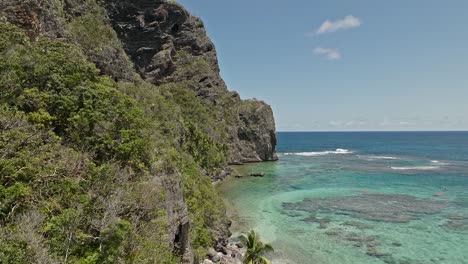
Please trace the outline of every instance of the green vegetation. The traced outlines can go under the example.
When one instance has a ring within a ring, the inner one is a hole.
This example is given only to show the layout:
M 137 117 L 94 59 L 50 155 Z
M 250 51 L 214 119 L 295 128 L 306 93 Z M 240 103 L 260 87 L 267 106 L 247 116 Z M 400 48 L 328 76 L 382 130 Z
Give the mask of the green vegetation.
M 189 208 L 191 244 L 199 254 L 212 245 L 215 225 L 224 218 L 224 207 L 206 174 L 215 173 L 227 161 L 227 147 L 223 142 L 224 130 L 216 130 L 216 116 L 182 84 L 171 84 L 159 88 L 138 80 L 133 83 L 114 80 L 98 70 L 93 62 L 99 52 L 108 48 L 119 50 L 113 34 L 96 14 L 70 20 L 69 28 L 76 44 L 58 40 L 42 39 L 32 43 L 21 30 L 10 24 L 0 21 L 0 249 L 0 263 L 177 263 L 168 235 L 167 196 L 164 183 L 181 181 L 185 200 Z M 101 37 L 96 43 L 87 40 Z
M 68 29 L 72 39 L 80 46 L 90 61 L 96 64 L 103 74 L 110 75 L 121 80 L 133 80 L 135 77 L 132 68 L 132 64 L 126 55 L 118 38 L 116 33 L 108 23 L 107 24 L 103 9 L 93 1 L 88 1 L 89 9 L 88 13 L 82 16 L 74 17 L 68 25 Z
M 273 247 L 269 244 L 261 242 L 258 234 L 252 229 L 246 236 L 242 236 L 246 244 L 247 250 L 244 256 L 243 262 L 246 264 L 268 264 L 272 263 L 269 260 L 262 256 L 263 254 L 273 250 Z
M 223 144 L 216 143 L 206 134 L 202 132 L 192 123 L 187 123 L 185 126 L 185 136 L 183 139 L 185 143 L 184 148 L 194 159 L 201 167 L 209 171 L 219 168 L 226 162 L 227 146 Z
M 213 230 L 218 223 L 223 219 L 225 211 L 224 205 L 222 201 L 214 191 L 211 183 L 211 179 L 201 174 L 195 162 L 187 162 L 181 161 L 181 165 L 184 177 L 183 184 L 184 193 L 187 198 L 186 201 L 189 207 L 189 214 L 191 221 L 191 227 L 190 234 L 194 248 L 198 256 L 204 256 L 205 249 L 212 246 Z

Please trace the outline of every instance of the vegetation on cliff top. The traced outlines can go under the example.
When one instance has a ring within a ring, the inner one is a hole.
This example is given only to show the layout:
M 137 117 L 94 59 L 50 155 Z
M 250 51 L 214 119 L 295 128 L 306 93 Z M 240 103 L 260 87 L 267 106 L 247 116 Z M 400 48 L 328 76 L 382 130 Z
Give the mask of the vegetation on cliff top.
M 226 162 L 227 147 L 207 134 L 207 125 L 216 123 L 206 106 L 198 101 L 181 85 L 173 84 L 157 87 L 138 81 L 131 83 L 115 80 L 98 71 L 90 59 L 97 54 L 92 51 L 100 46 L 100 39 L 91 47 L 47 39 L 31 42 L 19 28 L 3 21 L 0 30 L 0 263 L 173 263 L 178 262 L 171 249 L 171 242 L 167 235 L 166 191 L 163 186 L 165 181 L 181 179 L 190 215 L 192 245 L 197 249 L 209 247 L 213 240 L 212 228 L 223 218 L 223 206 L 205 173 L 213 172 Z M 97 18 L 85 16 L 69 24 L 76 43 L 87 43 L 90 38 L 106 38 L 110 44 L 115 36 L 103 34 L 87 36 L 86 29 Z M 115 49 L 119 46 L 104 45 Z

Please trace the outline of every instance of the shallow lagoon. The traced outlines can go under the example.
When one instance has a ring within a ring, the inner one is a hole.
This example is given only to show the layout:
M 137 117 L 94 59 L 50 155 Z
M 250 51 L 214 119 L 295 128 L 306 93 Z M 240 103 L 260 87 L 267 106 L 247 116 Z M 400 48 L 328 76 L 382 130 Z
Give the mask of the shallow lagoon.
M 253 228 L 259 232 L 265 240 L 273 244 L 277 251 L 270 256 L 274 263 L 321 263 L 325 264 L 352 263 L 468 263 L 468 133 L 412 133 L 323 133 L 279 134 L 279 144 L 280 162 L 247 165 L 240 168 L 240 173 L 246 176 L 249 172 L 262 171 L 267 174 L 262 178 L 249 177 L 227 179 L 219 187 L 229 205 L 229 212 L 234 222 L 232 231 L 236 234 Z

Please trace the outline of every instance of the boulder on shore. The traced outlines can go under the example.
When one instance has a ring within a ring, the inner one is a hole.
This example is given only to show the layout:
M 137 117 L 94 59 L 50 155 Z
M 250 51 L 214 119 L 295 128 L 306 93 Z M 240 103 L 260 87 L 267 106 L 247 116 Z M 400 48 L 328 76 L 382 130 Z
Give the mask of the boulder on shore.
M 253 172 L 255 173 L 251 173 L 250 176 L 259 177 L 264 177 L 265 175 L 265 173 L 263 172 Z

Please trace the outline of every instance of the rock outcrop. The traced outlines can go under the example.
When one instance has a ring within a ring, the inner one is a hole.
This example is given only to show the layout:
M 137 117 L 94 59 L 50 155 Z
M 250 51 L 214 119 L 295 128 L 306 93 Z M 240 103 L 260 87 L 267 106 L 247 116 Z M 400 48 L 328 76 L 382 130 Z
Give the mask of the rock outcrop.
M 45 36 L 53 38 L 62 38 L 66 36 L 66 26 L 65 21 L 61 20 L 57 10 L 51 1 L 31 1 L 15 0 L 3 1 L 0 1 L 0 14 L 5 16 L 8 21 L 24 29 L 29 38 L 36 40 L 40 36 Z
M 166 191 L 165 203 L 165 209 L 167 213 L 169 227 L 168 234 L 171 245 L 176 255 L 180 256 L 183 263 L 192 264 L 194 259 L 192 249 L 190 245 L 189 233 L 190 221 L 187 206 L 184 200 L 183 192 L 180 178 L 175 175 L 171 175 L 163 178 L 163 185 Z
M 270 106 L 262 101 L 254 100 L 243 101 L 236 92 L 230 92 L 221 77 L 215 48 L 205 30 L 203 22 L 198 18 L 193 16 L 177 3 L 160 0 L 122 0 L 120 1 L 106 1 L 106 6 L 114 28 L 124 45 L 125 50 L 133 62 L 137 71 L 145 80 L 158 85 L 170 82 L 183 83 L 196 92 L 203 99 L 214 106 L 227 102 L 223 107 L 225 111 L 235 116 L 229 120 L 220 115 L 219 121 L 227 126 L 229 135 L 230 163 L 239 163 L 277 160 L 275 150 L 276 142 L 276 133 L 273 113 Z
M 108 31 L 112 28 L 107 28 L 105 14 L 100 14 L 96 2 L 91 1 L 69 0 L 64 1 L 46 0 L 2 0 L 0 3 L 0 17 L 4 17 L 7 21 L 23 28 L 31 40 L 38 40 L 40 36 L 55 39 L 62 39 L 70 41 L 77 42 L 83 47 L 89 59 L 100 69 L 102 74 L 111 76 L 117 80 L 134 81 L 133 70 L 132 64 L 125 53 L 119 41 L 115 38 L 107 38 L 110 40 L 117 40 L 112 43 L 87 43 L 75 38 L 73 30 L 81 30 L 76 28 L 78 24 L 83 27 L 88 27 L 91 25 L 100 30 L 97 34 L 116 34 Z M 103 19 L 90 19 L 89 14 Z
M 238 159 L 243 162 L 271 161 L 278 159 L 275 152 L 276 142 L 276 129 L 272 110 L 270 106 L 263 101 L 251 100 L 246 100 L 241 102 L 241 105 L 239 113 L 240 122 L 237 133 L 238 139 L 238 153 L 242 153 Z

